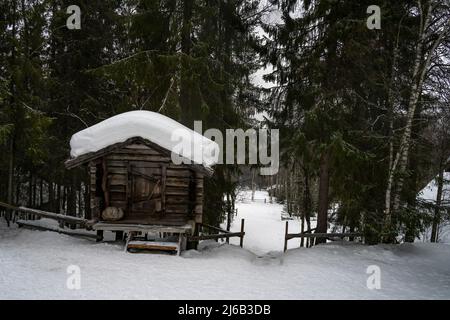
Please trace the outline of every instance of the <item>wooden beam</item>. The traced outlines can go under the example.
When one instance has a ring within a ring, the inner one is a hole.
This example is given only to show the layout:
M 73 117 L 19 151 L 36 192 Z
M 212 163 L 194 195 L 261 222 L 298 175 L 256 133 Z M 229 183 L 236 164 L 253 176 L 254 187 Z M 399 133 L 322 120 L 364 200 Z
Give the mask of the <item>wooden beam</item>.
M 154 177 L 154 176 L 147 175 L 136 170 L 131 167 L 131 173 L 134 175 L 136 175 L 144 178 L 153 182 L 155 182 L 159 181 L 159 179 Z
M 210 229 L 221 232 L 226 233 L 230 233 L 230 231 L 224 230 L 220 228 L 216 227 L 206 224 L 202 224 L 202 226 L 207 228 Z
M 42 217 L 48 218 L 73 224 L 79 224 L 83 226 L 84 226 L 88 225 L 88 220 L 81 218 L 54 213 L 36 209 L 26 208 L 28 207 L 16 206 L 12 205 L 2 202 L 0 202 L 0 207 L 4 207 L 15 211 L 23 212 L 35 215 Z
M 105 207 L 105 208 L 109 207 L 110 203 L 109 198 L 108 177 L 108 170 L 106 162 L 106 160 L 103 156 L 102 161 L 102 167 L 103 171 L 102 182 L 102 187 L 104 195 Z M 100 216 L 102 213 L 103 212 L 100 212 Z
M 69 229 L 65 229 L 54 227 L 38 225 L 32 222 L 25 221 L 21 220 L 18 220 L 17 223 L 19 227 L 23 227 L 44 231 L 51 231 L 55 232 L 72 236 L 91 238 L 96 239 L 96 235 L 94 234 L 84 233 Z
M 288 233 L 288 221 L 286 221 L 285 229 L 285 233 L 284 248 L 284 252 L 288 251 L 287 250 Z
M 244 224 L 245 220 L 243 219 L 241 219 L 241 229 L 240 244 L 241 249 L 243 246 L 243 239 L 245 234 L 244 229 Z
M 163 164 L 161 168 L 161 208 L 163 213 L 165 213 L 166 209 L 166 190 L 167 166 Z
M 95 230 L 100 230 L 119 231 L 132 232 L 130 231 L 137 232 L 157 232 L 178 233 L 190 233 L 192 229 L 191 225 L 178 226 L 156 225 L 131 224 L 119 223 L 112 223 L 98 222 L 91 227 Z
M 188 240 L 191 241 L 207 240 L 214 239 L 218 239 L 232 237 L 241 237 L 241 238 L 246 234 L 241 232 L 240 232 L 237 232 L 233 233 L 219 234 L 215 234 L 196 236 L 188 236 Z
M 335 237 L 339 238 L 350 237 L 359 237 L 363 235 L 362 233 L 297 233 L 295 234 L 286 234 L 286 238 L 288 239 L 304 237 L 307 238 L 330 238 Z
M 149 241 L 139 241 L 133 240 L 128 243 L 127 248 L 127 249 L 131 249 L 152 250 L 171 251 L 175 251 L 179 252 L 179 247 L 180 247 L 178 243 L 163 242 Z

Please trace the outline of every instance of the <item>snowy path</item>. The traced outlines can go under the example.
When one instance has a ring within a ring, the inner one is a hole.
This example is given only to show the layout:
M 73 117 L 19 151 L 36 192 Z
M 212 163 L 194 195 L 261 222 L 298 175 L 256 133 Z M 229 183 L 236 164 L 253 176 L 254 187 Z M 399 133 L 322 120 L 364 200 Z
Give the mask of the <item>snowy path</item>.
M 274 251 L 282 251 L 284 245 L 285 221 L 281 219 L 281 213 L 284 206 L 274 202 L 269 204 L 269 194 L 265 191 L 255 191 L 254 201 L 251 201 L 251 191 L 242 191 L 236 202 L 236 207 L 238 210 L 238 214 L 234 219 L 231 230 L 236 232 L 240 231 L 241 218 L 245 218 L 245 230 L 246 234 L 244 238 L 244 247 L 254 253 L 259 255 Z M 289 233 L 301 232 L 299 219 L 289 220 Z M 299 248 L 300 243 L 300 239 L 293 239 L 288 241 L 288 249 Z M 239 238 L 232 238 L 230 241 L 231 244 L 239 245 Z M 311 224 L 314 228 L 315 222 Z M 224 223 L 222 227 L 227 226 Z
M 214 242 L 203 242 L 199 251 L 187 251 L 181 257 L 162 255 L 124 253 L 122 245 L 111 243 L 98 243 L 55 233 L 8 228 L 0 220 L 0 299 L 24 298 L 33 299 L 202 299 L 310 299 L 318 298 L 333 299 L 438 299 L 450 299 L 450 245 L 421 243 L 392 246 L 383 245 L 375 246 L 326 244 L 309 249 L 291 249 L 285 255 L 281 253 L 284 223 L 275 211 L 277 205 L 261 204 L 239 203 L 239 214 L 246 219 L 246 235 L 243 249 L 233 245 L 221 245 Z M 67 269 L 71 265 L 79 266 L 81 271 L 81 290 L 71 290 L 66 287 Z M 366 285 L 368 275 L 366 271 L 369 265 L 377 265 L 381 271 L 381 290 L 369 290 Z

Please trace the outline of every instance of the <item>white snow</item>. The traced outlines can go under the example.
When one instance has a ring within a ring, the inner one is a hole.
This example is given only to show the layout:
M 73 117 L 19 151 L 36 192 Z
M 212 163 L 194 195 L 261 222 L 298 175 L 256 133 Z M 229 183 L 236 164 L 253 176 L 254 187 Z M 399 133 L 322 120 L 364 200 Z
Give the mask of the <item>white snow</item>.
M 209 241 L 202 242 L 198 251 L 190 250 L 183 253 L 181 257 L 156 254 L 138 254 L 124 253 L 122 244 L 112 243 L 98 243 L 88 240 L 55 233 L 9 228 L 0 219 L 0 299 L 233 299 L 317 299 L 450 299 L 450 246 L 445 244 L 416 243 L 412 244 L 367 246 L 356 244 L 333 243 L 306 249 L 292 249 L 283 254 L 280 236 L 284 231 L 284 221 L 280 220 L 281 206 L 257 201 L 250 203 L 246 200 L 238 205 L 239 216 L 235 221 L 237 227 L 241 216 L 246 216 L 246 235 L 243 248 Z M 368 289 L 366 284 L 368 279 L 367 268 L 373 265 L 379 266 L 381 273 L 381 289 Z M 66 285 L 69 275 L 66 269 L 72 265 L 80 266 L 81 286 L 79 290 L 68 289 Z M 256 192 L 256 199 L 269 196 L 263 192 Z M 294 231 L 296 222 L 290 222 Z M 290 241 L 290 247 L 296 246 Z
M 254 201 L 251 200 L 251 191 L 242 191 L 239 195 L 236 202 L 236 206 L 238 213 L 234 219 L 231 228 L 231 232 L 240 232 L 241 218 L 245 219 L 245 230 L 246 234 L 244 238 L 245 247 L 249 250 L 257 254 L 267 253 L 269 251 L 282 251 L 284 246 L 284 239 L 286 220 L 282 220 L 282 215 L 283 205 L 275 202 L 270 203 L 270 198 L 267 191 L 255 191 Z M 288 221 L 289 227 L 289 233 L 301 233 L 300 220 L 296 218 Z M 288 241 L 288 249 L 293 248 L 298 248 L 300 244 L 300 239 L 293 239 Z M 239 245 L 239 238 L 230 238 L 230 244 Z M 314 228 L 316 221 L 311 221 L 311 227 Z M 221 227 L 225 228 L 227 223 L 223 223 Z
M 436 178 L 429 182 L 427 186 L 423 189 L 420 191 L 419 195 L 418 195 L 420 199 L 434 203 L 435 201 L 436 203 L 437 195 L 437 191 L 438 187 L 437 180 L 437 176 Z M 445 183 L 446 181 L 450 181 L 450 172 L 445 172 L 444 175 L 444 182 L 442 198 L 442 202 L 450 203 L 450 185 L 449 183 Z
M 217 143 L 188 128 L 174 120 L 161 114 L 149 111 L 130 111 L 109 118 L 99 123 L 74 134 L 71 139 L 70 143 L 71 149 L 71 157 L 74 158 L 84 154 L 97 151 L 116 143 L 123 142 L 132 137 L 142 137 L 172 152 L 196 163 L 211 166 L 217 163 L 219 155 L 219 147 Z
M 436 204 L 438 184 L 437 177 L 429 182 L 428 185 L 419 192 L 418 197 L 421 200 L 432 204 Z M 440 223 L 438 230 L 438 242 L 445 243 L 450 243 L 450 221 L 445 221 Z M 450 172 L 444 172 L 444 182 L 442 194 L 441 203 L 444 206 L 450 206 Z M 416 241 L 425 242 L 430 241 L 431 235 L 431 226 L 425 229 L 421 234 L 420 239 L 416 239 Z M 434 210 L 430 210 L 433 211 L 429 214 L 434 214 Z
M 448 221 L 444 221 L 442 222 L 441 222 L 438 228 L 438 237 L 437 242 L 441 243 L 450 244 L 450 222 Z M 419 237 L 414 240 L 417 242 L 430 242 L 431 236 L 432 227 L 431 225 L 427 227 L 426 227 L 424 231 L 420 233 L 420 239 Z

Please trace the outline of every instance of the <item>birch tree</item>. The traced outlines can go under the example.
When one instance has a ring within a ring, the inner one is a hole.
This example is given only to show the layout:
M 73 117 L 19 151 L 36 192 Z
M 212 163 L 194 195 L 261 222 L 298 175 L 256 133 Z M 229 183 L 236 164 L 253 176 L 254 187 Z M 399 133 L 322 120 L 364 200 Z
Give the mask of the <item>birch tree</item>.
M 432 65 L 435 59 L 439 59 L 438 54 L 438 49 L 449 35 L 450 28 L 448 12 L 449 8 L 449 4 L 441 4 L 437 1 L 428 1 L 424 2 L 419 0 L 417 4 L 419 15 L 419 31 L 411 77 L 410 92 L 406 117 L 406 121 L 398 149 L 395 154 L 389 173 L 385 199 L 385 211 L 384 232 L 390 233 L 393 212 L 398 212 L 401 204 L 401 197 L 411 145 L 411 134 L 414 117 L 427 75 L 428 71 Z M 386 235 L 384 240 L 390 241 L 390 235 Z M 395 190 L 392 189 L 395 182 Z

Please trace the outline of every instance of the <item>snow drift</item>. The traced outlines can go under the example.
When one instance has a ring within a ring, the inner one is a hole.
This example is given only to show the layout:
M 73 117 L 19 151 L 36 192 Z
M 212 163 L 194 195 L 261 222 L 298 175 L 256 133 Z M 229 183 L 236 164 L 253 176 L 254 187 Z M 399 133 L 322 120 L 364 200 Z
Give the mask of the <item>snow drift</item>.
M 346 245 L 334 244 L 321 245 L 308 249 L 290 249 L 285 255 L 281 252 L 264 255 L 256 255 L 244 248 L 208 241 L 202 242 L 198 249 L 184 252 L 181 257 L 155 254 L 128 254 L 123 251 L 123 244 L 101 243 L 51 232 L 32 231 L 14 226 L 9 229 L 2 219 L 0 225 L 0 289 L 0 299 L 232 299 L 236 300 L 257 299 L 450 299 L 450 273 L 448 263 L 450 256 L 450 246 L 442 244 L 416 244 L 368 246 L 353 244 Z M 381 273 L 381 290 L 369 290 L 366 285 L 368 279 L 367 268 L 372 265 L 380 266 Z M 67 289 L 68 269 L 72 264 L 81 269 L 81 288 L 76 290 Z
M 74 158 L 91 152 L 95 152 L 113 144 L 123 142 L 132 137 L 141 137 L 150 141 L 176 154 L 196 163 L 209 167 L 217 163 L 219 154 L 219 147 L 217 143 L 188 128 L 176 121 L 168 117 L 158 113 L 149 111 L 131 111 L 114 116 L 81 131 L 73 135 L 70 142 L 71 150 L 71 157 Z

